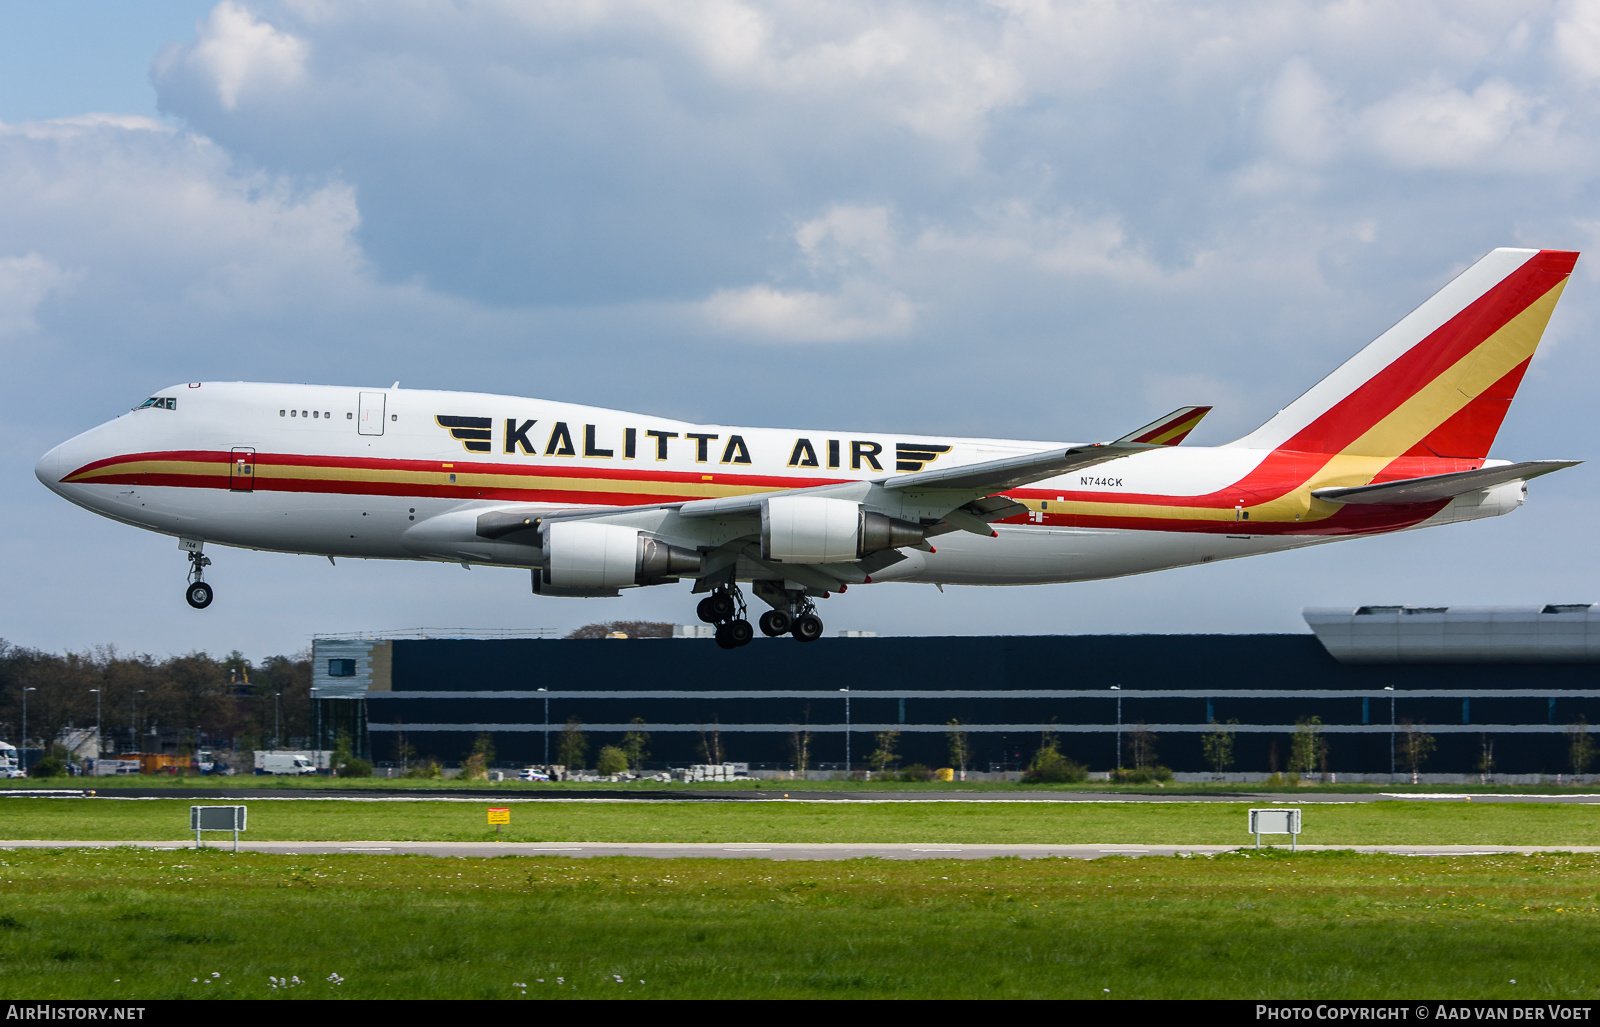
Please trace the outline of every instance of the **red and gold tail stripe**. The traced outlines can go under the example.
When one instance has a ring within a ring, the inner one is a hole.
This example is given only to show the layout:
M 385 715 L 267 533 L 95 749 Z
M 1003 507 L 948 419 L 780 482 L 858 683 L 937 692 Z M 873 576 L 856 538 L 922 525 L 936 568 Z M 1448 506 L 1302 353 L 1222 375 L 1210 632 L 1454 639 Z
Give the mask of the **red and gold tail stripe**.
M 1543 250 L 1286 441 L 1283 448 L 1294 451 L 1398 456 L 1532 356 L 1578 257 L 1576 252 Z M 1412 441 L 1399 449 L 1394 434 L 1409 436 Z M 1451 454 L 1460 457 L 1486 457 L 1486 451 Z
M 1211 494 L 1189 497 L 1075 492 L 1052 501 L 1043 490 L 1020 490 L 1048 523 L 1058 521 L 1086 526 L 1239 532 L 1256 534 L 1384 531 L 1421 522 L 1445 504 L 1441 503 L 1392 508 L 1324 503 L 1311 496 L 1311 491 L 1480 468 L 1578 255 L 1545 250 L 1330 409 L 1235 484 Z

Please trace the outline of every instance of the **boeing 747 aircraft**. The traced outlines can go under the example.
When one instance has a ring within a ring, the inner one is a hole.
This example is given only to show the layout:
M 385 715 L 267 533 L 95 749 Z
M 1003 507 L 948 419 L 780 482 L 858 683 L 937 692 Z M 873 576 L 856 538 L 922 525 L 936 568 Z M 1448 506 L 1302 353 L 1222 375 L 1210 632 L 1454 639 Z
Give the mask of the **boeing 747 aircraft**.
M 764 634 L 813 641 L 824 632 L 813 601 L 867 582 L 1012 585 L 1097 579 L 1272 552 L 1328 541 L 1505 514 L 1524 502 L 1527 480 L 1577 462 L 1490 460 L 1491 445 L 1579 254 L 1497 248 L 1258 429 L 1220 448 L 1179 447 L 1210 407 L 1186 407 L 1110 442 L 1082 444 L 698 424 L 545 400 L 488 394 L 354 387 L 198 382 L 162 389 L 131 411 L 51 449 L 36 465 L 38 479 L 72 503 L 126 524 L 175 536 L 189 560 L 188 604 L 202 610 L 213 601 L 205 544 L 338 557 L 432 560 L 530 569 L 533 592 L 544 596 L 613 597 L 625 588 L 690 580 L 720 645 L 734 649 L 753 638 L 741 583 L 768 608 L 757 621 Z

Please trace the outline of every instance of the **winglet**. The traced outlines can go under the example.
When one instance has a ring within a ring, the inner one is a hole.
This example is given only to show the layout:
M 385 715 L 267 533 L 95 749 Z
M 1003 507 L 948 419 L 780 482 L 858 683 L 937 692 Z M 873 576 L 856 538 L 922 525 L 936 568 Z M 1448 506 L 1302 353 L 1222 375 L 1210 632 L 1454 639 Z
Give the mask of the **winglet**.
M 1156 445 L 1176 445 L 1182 442 L 1211 410 L 1213 406 L 1185 406 L 1118 440 L 1112 445 L 1133 443 Z

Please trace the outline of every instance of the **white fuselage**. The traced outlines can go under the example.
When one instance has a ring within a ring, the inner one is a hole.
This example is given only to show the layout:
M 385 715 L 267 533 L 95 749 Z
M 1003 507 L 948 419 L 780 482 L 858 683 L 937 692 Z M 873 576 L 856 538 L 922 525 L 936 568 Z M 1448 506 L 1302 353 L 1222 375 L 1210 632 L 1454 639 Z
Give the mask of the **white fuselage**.
M 490 394 L 298 385 L 208 382 L 161 390 L 158 403 L 133 410 L 61 444 L 38 461 L 37 476 L 50 488 L 83 508 L 138 527 L 200 542 L 283 552 L 386 559 L 423 559 L 530 567 L 539 563 L 538 549 L 465 539 L 448 527 L 494 507 L 621 508 L 874 479 L 926 468 L 946 468 L 1050 449 L 1050 442 L 704 425 L 571 404 Z M 933 552 L 915 550 L 871 579 L 997 585 L 1096 579 L 1286 549 L 1338 538 L 1505 512 L 1521 501 L 1508 490 L 1399 519 L 1346 522 L 1318 515 L 1308 490 L 1321 484 L 1369 480 L 1373 471 L 1340 467 L 1341 478 L 1306 477 L 1270 496 L 1248 482 L 1272 453 L 1258 449 L 1162 447 L 1007 492 L 1030 512 L 997 525 L 997 538 L 959 531 L 937 537 Z M 671 534 L 671 513 L 654 506 L 644 526 Z M 760 573 L 741 566 L 742 579 Z

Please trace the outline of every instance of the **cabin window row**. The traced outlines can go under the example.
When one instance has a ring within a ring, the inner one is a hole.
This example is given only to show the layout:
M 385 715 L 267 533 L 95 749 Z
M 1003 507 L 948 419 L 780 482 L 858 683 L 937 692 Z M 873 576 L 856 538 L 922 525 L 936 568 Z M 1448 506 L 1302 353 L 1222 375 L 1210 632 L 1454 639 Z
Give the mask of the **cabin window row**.
M 323 411 L 314 411 L 287 409 L 280 409 L 280 417 L 291 417 L 332 418 L 331 412 Z M 347 412 L 346 419 L 353 419 L 353 413 Z

